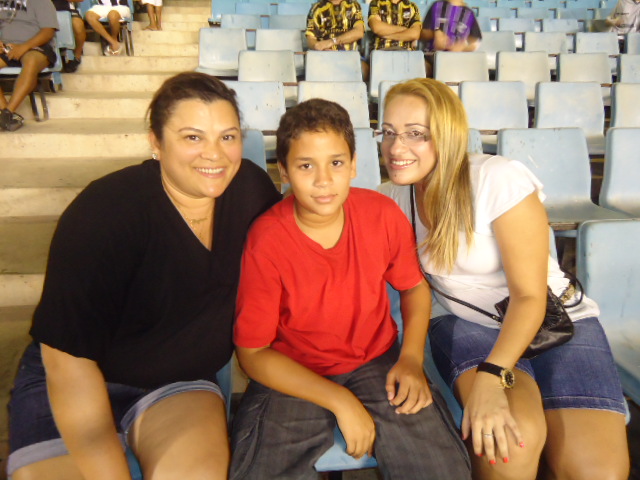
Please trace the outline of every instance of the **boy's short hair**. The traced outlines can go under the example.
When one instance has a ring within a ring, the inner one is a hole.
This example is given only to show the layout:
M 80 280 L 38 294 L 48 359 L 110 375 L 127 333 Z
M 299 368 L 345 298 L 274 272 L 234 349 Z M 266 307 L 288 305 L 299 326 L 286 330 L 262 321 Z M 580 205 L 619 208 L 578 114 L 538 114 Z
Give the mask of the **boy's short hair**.
M 281 118 L 276 134 L 276 154 L 278 162 L 287 168 L 287 158 L 292 140 L 298 138 L 303 132 L 312 132 L 333 131 L 343 136 L 349 148 L 351 159 L 355 153 L 355 133 L 348 112 L 337 103 L 322 99 L 315 98 L 303 102 L 288 110 Z

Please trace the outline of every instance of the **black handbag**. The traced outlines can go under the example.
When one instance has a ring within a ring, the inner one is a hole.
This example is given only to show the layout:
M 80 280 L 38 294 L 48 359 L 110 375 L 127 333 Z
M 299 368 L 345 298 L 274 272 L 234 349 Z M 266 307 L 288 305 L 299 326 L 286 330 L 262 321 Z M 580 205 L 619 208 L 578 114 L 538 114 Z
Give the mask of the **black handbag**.
M 575 307 L 582 301 L 584 294 L 581 284 L 575 276 L 563 270 L 570 279 L 570 283 L 560 299 L 547 286 L 547 301 L 545 317 L 539 330 L 521 357 L 526 358 L 532 358 L 550 349 L 568 342 L 574 335 L 574 326 L 565 308 Z M 433 286 L 429 280 L 429 275 L 425 272 L 419 258 L 418 261 L 423 275 L 433 291 L 446 298 L 491 318 L 502 325 L 509 304 L 510 296 L 505 297 L 502 301 L 495 304 L 495 308 L 498 314 L 492 314 L 472 304 L 444 293 Z M 410 198 L 413 230 L 416 236 L 415 219 L 414 188 L 412 185 Z M 575 302 L 569 305 L 563 303 L 573 297 L 577 286 L 579 290 L 579 297 Z

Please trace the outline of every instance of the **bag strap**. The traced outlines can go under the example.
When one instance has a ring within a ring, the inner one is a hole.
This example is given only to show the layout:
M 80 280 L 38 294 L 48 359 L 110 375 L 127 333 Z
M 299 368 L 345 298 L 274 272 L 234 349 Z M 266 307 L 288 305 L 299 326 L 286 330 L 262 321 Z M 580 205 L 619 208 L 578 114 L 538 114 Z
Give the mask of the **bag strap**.
M 424 270 L 418 254 L 418 261 L 422 274 L 432 290 L 441 296 L 451 301 L 455 302 L 486 316 L 496 321 L 500 321 L 501 319 L 500 315 L 493 314 L 472 304 L 447 294 L 438 289 L 431 283 L 429 274 Z M 580 291 L 580 296 L 574 304 L 568 305 L 562 305 L 566 308 L 576 307 L 582 300 L 584 296 L 584 291 L 582 285 L 575 275 L 559 267 L 562 272 L 569 277 L 570 285 L 578 286 Z M 417 244 L 417 235 L 415 213 L 415 187 L 412 183 L 410 190 L 411 221 L 415 239 Z

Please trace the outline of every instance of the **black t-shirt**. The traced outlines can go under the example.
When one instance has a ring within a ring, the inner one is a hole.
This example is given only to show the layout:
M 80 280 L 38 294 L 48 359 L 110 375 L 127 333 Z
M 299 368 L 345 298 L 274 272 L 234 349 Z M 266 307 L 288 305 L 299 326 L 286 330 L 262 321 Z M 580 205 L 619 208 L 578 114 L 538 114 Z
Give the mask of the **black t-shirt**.
M 34 316 L 31 334 L 35 340 L 75 356 L 96 360 L 107 381 L 145 388 L 154 388 L 171 382 L 201 379 L 215 380 L 215 374 L 229 359 L 232 352 L 232 326 L 242 250 L 249 225 L 257 216 L 279 200 L 280 196 L 267 174 L 250 161 L 244 160 L 234 179 L 215 203 L 213 247 L 211 251 L 202 245 L 167 196 L 161 184 L 159 162 L 148 160 L 139 165 L 129 167 L 94 181 L 78 196 L 61 216 L 51 245 L 43 294 Z

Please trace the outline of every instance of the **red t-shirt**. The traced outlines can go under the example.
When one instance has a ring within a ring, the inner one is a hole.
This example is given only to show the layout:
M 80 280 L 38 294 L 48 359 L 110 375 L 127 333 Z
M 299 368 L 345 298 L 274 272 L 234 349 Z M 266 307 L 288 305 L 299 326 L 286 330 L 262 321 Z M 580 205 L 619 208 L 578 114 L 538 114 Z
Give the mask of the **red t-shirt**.
M 325 249 L 302 232 L 297 225 L 294 217 L 292 196 L 275 205 L 255 222 L 249 234 L 243 257 L 237 304 L 234 338 L 236 345 L 247 348 L 257 348 L 269 345 L 320 375 L 334 375 L 350 372 L 387 351 L 397 338 L 397 327 L 390 313 L 386 281 L 399 291 L 415 287 L 421 280 L 413 232 L 408 220 L 393 200 L 374 191 L 352 188 L 344 205 L 345 223 L 340 240 L 333 248 Z

